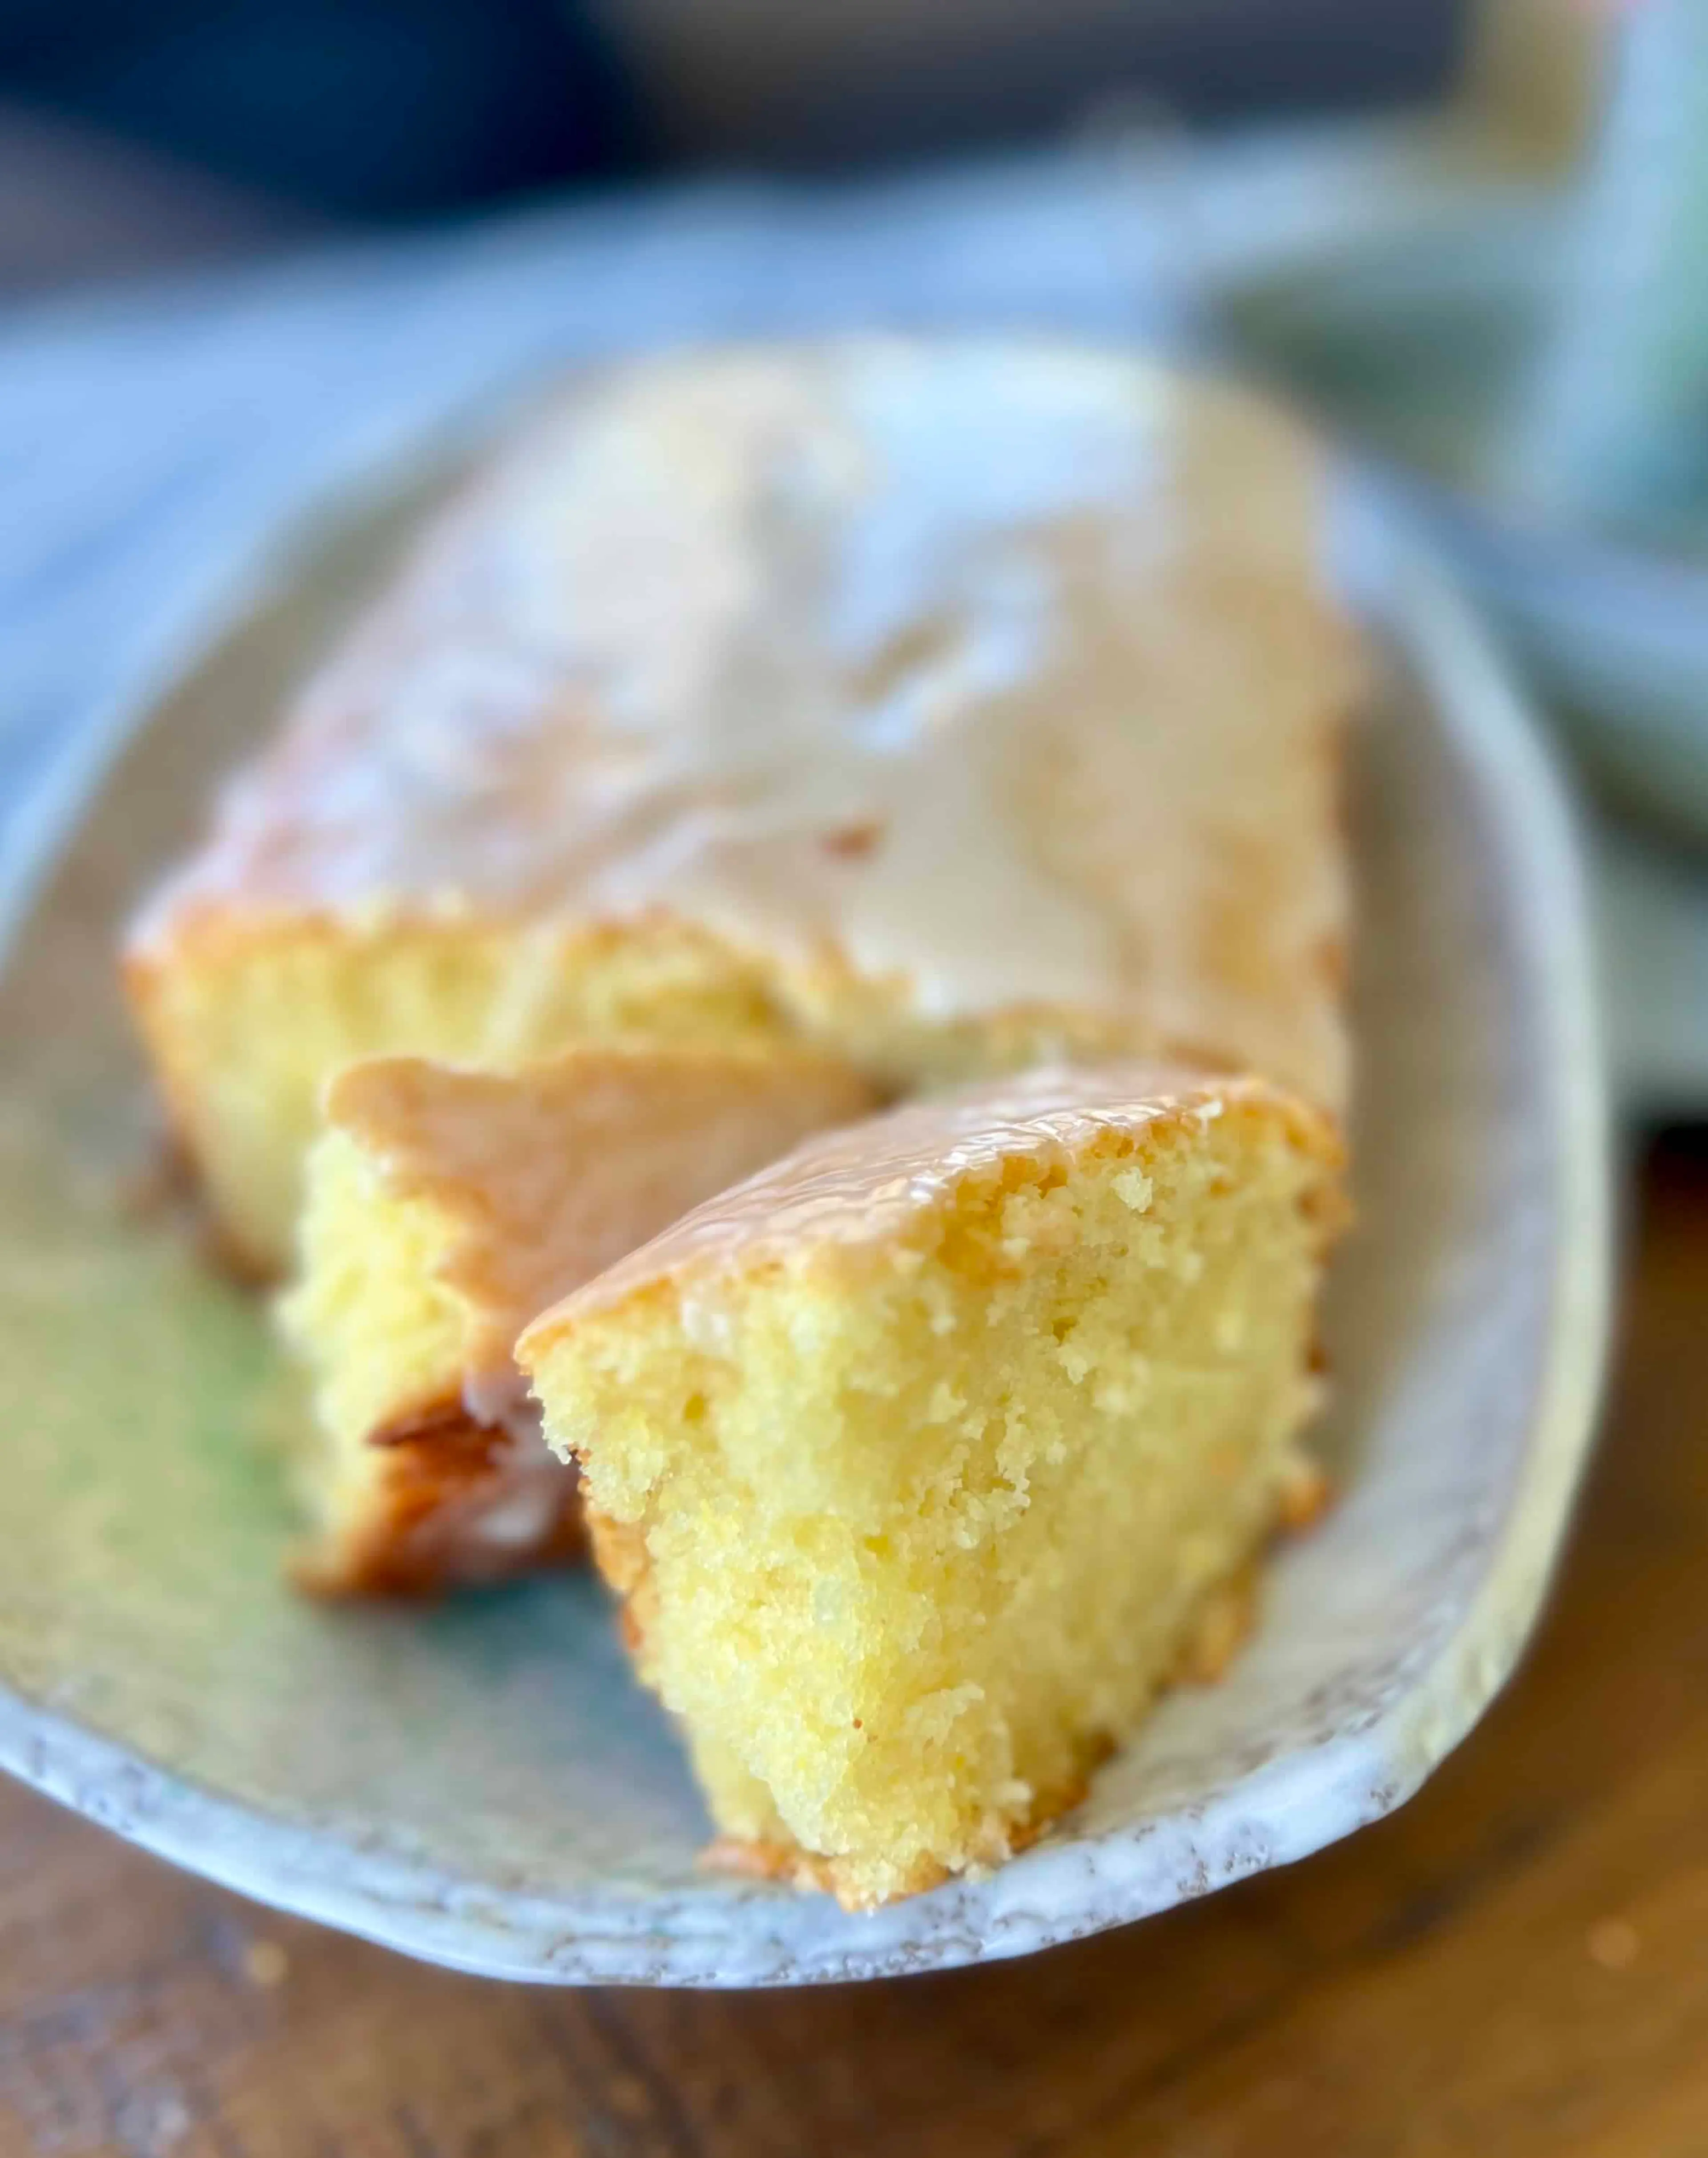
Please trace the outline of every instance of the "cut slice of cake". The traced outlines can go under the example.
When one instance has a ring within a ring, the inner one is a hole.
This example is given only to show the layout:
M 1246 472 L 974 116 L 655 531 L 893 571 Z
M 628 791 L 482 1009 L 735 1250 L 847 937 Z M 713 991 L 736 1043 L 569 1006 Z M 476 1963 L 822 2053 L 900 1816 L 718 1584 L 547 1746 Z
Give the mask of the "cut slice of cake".
M 1091 1765 L 1133 1730 L 1203 1624 L 1310 1481 L 1298 1438 L 1312 1407 L 1316 1291 L 1326 1249 L 1344 1217 L 1342 1148 L 1330 1121 L 1260 1081 L 1115 1067 L 1041 1073 L 916 1104 L 816 1140 L 695 1212 L 531 1324 L 519 1345 L 554 1448 L 580 1462 L 598 1563 L 622 1597 L 639 1670 L 681 1719 L 725 1846 L 864 1908 L 1006 1856 L 1081 1794 Z
M 236 1251 L 261 1269 L 286 1265 L 321 1087 L 342 1064 L 383 1053 L 513 1069 L 574 1043 L 633 1034 L 714 1043 L 802 1040 L 846 1057 L 894 1094 L 1058 1057 L 1135 1053 L 1262 1071 L 1332 1107 L 1344 1097 L 1344 849 L 1337 818 L 1341 725 L 1358 680 L 1354 639 L 1324 581 L 1322 465 L 1304 431 L 1262 400 L 1112 352 L 1020 338 L 862 338 L 651 358 L 586 376 L 555 403 L 441 521 L 376 611 L 301 698 L 277 741 L 226 796 L 208 844 L 145 909 L 127 944 L 126 977 L 168 1107 Z
M 663 1044 L 584 1048 L 515 1074 L 481 1073 L 400 1056 L 347 1066 L 327 1090 L 327 1128 L 311 1154 L 298 1283 L 279 1306 L 282 1329 L 312 1376 L 317 1437 L 299 1462 L 299 1483 L 317 1526 L 304 1577 L 326 1588 L 410 1589 L 490 1577 L 567 1555 L 580 1540 L 574 1476 L 545 1448 L 512 1354 L 525 1322 L 705 1200 L 777 1157 L 808 1133 L 867 1114 L 876 1104 L 871 1088 L 843 1064 L 802 1050 L 715 1051 Z

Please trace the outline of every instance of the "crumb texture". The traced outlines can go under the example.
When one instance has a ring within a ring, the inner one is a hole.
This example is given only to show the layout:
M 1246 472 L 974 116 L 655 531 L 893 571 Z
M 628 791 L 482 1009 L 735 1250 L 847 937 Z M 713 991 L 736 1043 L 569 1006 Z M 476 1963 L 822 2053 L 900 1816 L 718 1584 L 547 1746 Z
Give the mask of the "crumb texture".
M 601 1564 L 626 1596 L 642 1670 L 683 1720 L 719 1829 L 765 1859 L 865 1906 L 1002 1856 L 1078 1795 L 1095 1761 L 1131 1731 L 1286 1505 L 1313 1388 L 1308 1366 L 1318 1273 L 1340 1209 L 1339 1148 L 1324 1124 L 1262 1085 L 1132 1075 L 1058 1075 L 899 1111 L 858 1133 L 826 1137 L 704 1209 L 532 1327 L 522 1346 L 555 1443 L 583 1463 Z
M 299 1478 L 323 1544 L 318 1571 L 329 1585 L 343 1567 L 371 1585 L 390 1537 L 413 1579 L 425 1570 L 438 1493 L 444 1518 L 431 1554 L 449 1578 L 508 1571 L 561 1548 L 567 1497 L 550 1489 L 570 1476 L 542 1445 L 513 1361 L 517 1335 L 534 1314 L 806 1134 L 872 1108 L 872 1090 L 843 1065 L 796 1050 L 742 1052 L 639 1044 L 578 1051 L 514 1074 L 471 1071 L 417 1059 L 369 1060 L 339 1072 L 327 1097 L 328 1128 L 312 1152 L 297 1283 L 278 1307 L 283 1334 L 312 1375 L 316 1432 Z

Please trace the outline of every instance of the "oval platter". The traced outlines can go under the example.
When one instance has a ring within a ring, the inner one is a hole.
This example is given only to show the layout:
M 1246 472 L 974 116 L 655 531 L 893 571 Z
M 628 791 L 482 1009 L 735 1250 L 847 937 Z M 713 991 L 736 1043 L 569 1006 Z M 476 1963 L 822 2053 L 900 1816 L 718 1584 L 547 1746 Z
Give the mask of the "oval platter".
M 1055 1831 L 1004 1869 L 869 1914 L 698 1869 L 705 1825 L 663 1716 L 632 1683 L 597 1587 L 568 1578 L 418 1609 L 328 1608 L 293 1597 L 279 1577 L 291 1523 L 273 1443 L 291 1405 L 260 1307 L 204 1267 L 183 1226 L 136 1198 L 150 1113 L 114 977 L 115 937 L 136 896 L 196 829 L 216 776 L 245 752 L 396 542 L 408 488 L 316 527 L 246 607 L 108 731 L 120 746 L 13 837 L 0 978 L 0 1398 L 8 1456 L 0 1495 L 0 1764 L 137 1843 L 259 1899 L 450 1965 L 537 1981 L 751 1985 L 869 1978 L 1018 1954 L 1134 1919 L 1316 1850 L 1399 1805 L 1473 1724 L 1512 1669 L 1537 1614 L 1591 1433 L 1608 1297 L 1607 1150 L 1585 919 L 1566 808 L 1521 705 L 1451 586 L 1391 530 L 1364 553 L 1365 601 L 1391 662 L 1380 704 L 1359 731 L 1353 813 L 1360 885 L 1358 1229 L 1337 1270 L 1329 1328 L 1337 1397 L 1326 1443 L 1344 1493 L 1333 1514 L 1273 1568 L 1257 1634 L 1220 1686 L 1174 1694 Z

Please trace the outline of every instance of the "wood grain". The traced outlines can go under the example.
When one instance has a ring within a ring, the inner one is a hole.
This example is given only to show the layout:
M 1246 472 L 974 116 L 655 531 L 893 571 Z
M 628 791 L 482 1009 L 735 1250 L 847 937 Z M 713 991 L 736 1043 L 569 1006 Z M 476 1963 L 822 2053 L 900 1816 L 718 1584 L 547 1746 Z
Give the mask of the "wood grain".
M 795 2158 L 801 2153 L 1001 2158 L 1252 2158 L 1323 2152 L 1341 2158 L 1700 2158 L 1708 2144 L 1708 1147 L 1675 1142 L 1653 1153 L 1642 1178 L 1631 1289 L 1608 1428 L 1555 1604 L 1535 1654 L 1486 1724 L 1409 1808 L 1343 1846 L 1138 1928 L 1020 1964 L 885 1985 L 746 1996 L 529 1990 L 441 1973 L 266 1913 L 173 1872 L 19 1789 L 0 1790 L 0 2158 Z

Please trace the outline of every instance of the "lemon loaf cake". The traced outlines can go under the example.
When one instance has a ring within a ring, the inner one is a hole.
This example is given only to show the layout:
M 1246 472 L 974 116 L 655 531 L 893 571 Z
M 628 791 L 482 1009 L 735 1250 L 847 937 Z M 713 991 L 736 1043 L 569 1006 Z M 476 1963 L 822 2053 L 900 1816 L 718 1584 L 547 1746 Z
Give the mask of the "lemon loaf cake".
M 311 1151 L 298 1283 L 279 1307 L 282 1329 L 312 1373 L 317 1427 L 298 1464 L 298 1480 L 318 1532 L 302 1570 L 327 1588 L 408 1589 L 493 1577 L 568 1554 L 579 1534 L 573 1476 L 544 1447 L 512 1352 L 527 1320 L 704 1200 L 823 1127 L 862 1116 L 875 1106 L 871 1089 L 844 1065 L 802 1050 L 722 1051 L 673 1045 L 587 1046 L 513 1074 L 481 1073 L 400 1056 L 348 1065 L 329 1084 L 324 1131 Z
M 227 792 L 208 843 L 146 906 L 127 943 L 126 977 L 169 1110 L 236 1250 L 263 1268 L 286 1264 L 321 1084 L 342 1063 L 385 1053 L 512 1068 L 580 1041 L 636 1034 L 720 1044 L 797 1038 L 845 1056 L 888 1090 L 905 1093 L 1060 1056 L 1167 1053 L 1203 1066 L 1258 1069 L 1332 1107 L 1345 1084 L 1340 982 L 1345 896 L 1336 809 L 1339 725 L 1355 684 L 1354 641 L 1322 578 L 1323 474 L 1308 436 L 1261 400 L 1112 353 L 1017 338 L 861 338 L 648 359 L 589 376 L 561 395 L 444 515 L 387 596 L 301 698 L 276 743 Z
M 680 1718 L 725 1848 L 864 1908 L 1005 1856 L 1079 1795 L 1091 1766 L 1129 1732 L 1191 1646 L 1195 1629 L 1311 1481 L 1298 1443 L 1313 1399 L 1313 1308 L 1323 1257 L 1343 1215 L 1341 1149 L 1332 1122 L 1264 1082 L 1120 1067 L 988 1082 L 818 1138 L 694 1213 L 531 1324 L 519 1345 L 555 1448 L 580 1462 L 597 1562 L 622 1596 L 640 1672 Z

